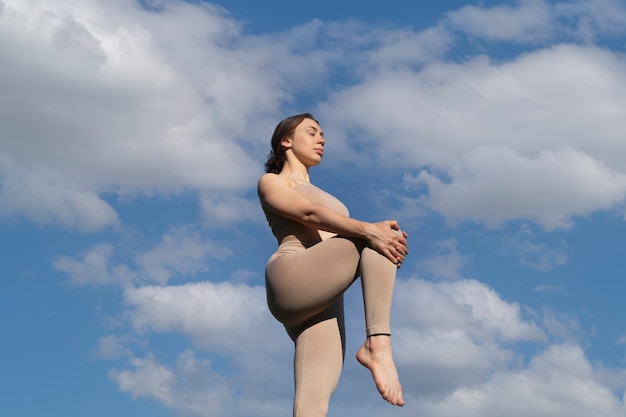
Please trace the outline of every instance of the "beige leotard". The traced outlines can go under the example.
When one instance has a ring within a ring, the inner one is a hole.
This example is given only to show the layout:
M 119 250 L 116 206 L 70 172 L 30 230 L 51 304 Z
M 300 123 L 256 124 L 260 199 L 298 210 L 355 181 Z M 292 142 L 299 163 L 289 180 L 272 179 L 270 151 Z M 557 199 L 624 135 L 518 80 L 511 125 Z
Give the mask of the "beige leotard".
M 266 265 L 266 284 L 268 305 L 273 315 L 284 325 L 296 347 L 294 363 L 295 385 L 294 417 L 325 416 L 329 401 L 338 381 L 342 368 L 345 342 L 343 296 L 346 289 L 360 276 L 363 288 L 366 334 L 391 334 L 389 326 L 391 303 L 397 267 L 385 257 L 367 246 L 365 240 L 345 237 L 304 225 L 263 207 L 266 217 L 279 246 Z M 348 210 L 338 199 L 311 184 L 292 180 L 295 191 L 314 204 L 321 205 L 348 217 Z

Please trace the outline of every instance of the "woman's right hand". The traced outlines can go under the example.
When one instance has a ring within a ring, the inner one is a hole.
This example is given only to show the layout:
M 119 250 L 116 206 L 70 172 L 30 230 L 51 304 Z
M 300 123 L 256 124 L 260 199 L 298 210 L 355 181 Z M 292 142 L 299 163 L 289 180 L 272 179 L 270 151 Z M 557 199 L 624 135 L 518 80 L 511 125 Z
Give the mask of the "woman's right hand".
M 367 239 L 369 246 L 388 258 L 393 263 L 400 267 L 405 258 L 408 253 L 407 232 L 401 231 L 397 221 L 393 220 L 387 220 L 375 223 L 370 223 L 367 229 L 368 234 Z

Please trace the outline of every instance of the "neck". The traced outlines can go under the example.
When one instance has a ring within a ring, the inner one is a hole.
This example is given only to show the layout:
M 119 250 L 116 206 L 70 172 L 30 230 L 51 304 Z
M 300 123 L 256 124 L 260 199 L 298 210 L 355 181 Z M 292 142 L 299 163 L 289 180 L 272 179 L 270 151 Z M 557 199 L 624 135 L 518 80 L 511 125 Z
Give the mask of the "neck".
M 302 164 L 295 164 L 288 160 L 284 164 L 282 171 L 281 169 L 280 175 L 308 182 L 310 182 L 310 178 L 308 168 Z

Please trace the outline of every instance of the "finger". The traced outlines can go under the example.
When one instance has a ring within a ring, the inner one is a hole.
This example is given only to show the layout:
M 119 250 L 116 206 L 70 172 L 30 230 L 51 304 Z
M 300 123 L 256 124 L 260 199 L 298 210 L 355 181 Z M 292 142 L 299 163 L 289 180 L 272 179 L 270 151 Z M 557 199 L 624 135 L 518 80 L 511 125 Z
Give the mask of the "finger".
M 394 257 L 394 263 L 402 263 L 404 259 L 404 255 L 400 252 L 396 251 L 396 255 Z
M 383 250 L 383 255 L 391 261 L 392 263 L 397 264 L 398 261 L 396 257 L 390 250 L 385 250 L 384 252 Z
M 401 243 L 402 245 L 407 246 L 407 236 L 406 232 L 399 230 L 397 230 L 396 229 L 394 238 L 395 238 L 397 242 Z
M 396 253 L 396 258 L 398 262 L 403 262 L 405 258 L 405 253 L 403 249 L 401 248 L 396 248 L 398 247 L 394 248 Z
M 401 240 L 400 239 L 397 243 L 399 244 L 394 247 L 394 249 L 399 252 L 400 252 L 404 255 L 406 255 L 408 252 L 408 246 L 406 242 Z

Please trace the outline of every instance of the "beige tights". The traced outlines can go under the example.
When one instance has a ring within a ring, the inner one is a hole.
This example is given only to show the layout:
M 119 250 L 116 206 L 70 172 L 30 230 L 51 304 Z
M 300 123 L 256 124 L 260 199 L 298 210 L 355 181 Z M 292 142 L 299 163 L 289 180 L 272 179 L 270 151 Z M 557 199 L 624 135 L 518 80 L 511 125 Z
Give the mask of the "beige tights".
M 340 237 L 333 237 L 308 248 L 281 249 L 267 262 L 266 277 L 269 307 L 275 317 L 283 323 L 289 335 L 295 342 L 294 370 L 295 384 L 294 417 L 322 417 L 326 415 L 330 399 L 337 385 L 342 368 L 345 349 L 345 338 L 343 310 L 343 292 L 361 275 L 367 336 L 378 334 L 390 334 L 390 310 L 397 267 L 382 255 L 366 246 L 363 240 Z

